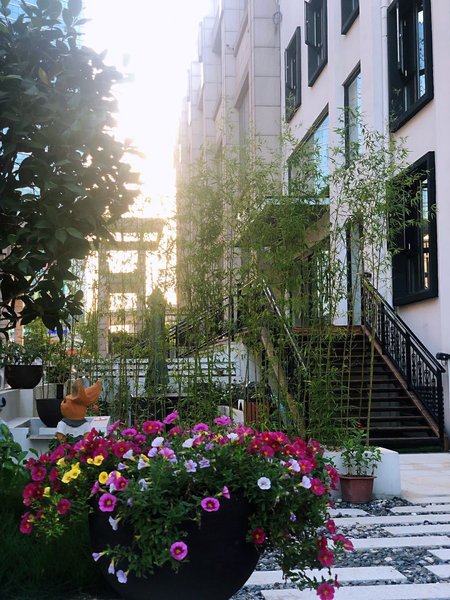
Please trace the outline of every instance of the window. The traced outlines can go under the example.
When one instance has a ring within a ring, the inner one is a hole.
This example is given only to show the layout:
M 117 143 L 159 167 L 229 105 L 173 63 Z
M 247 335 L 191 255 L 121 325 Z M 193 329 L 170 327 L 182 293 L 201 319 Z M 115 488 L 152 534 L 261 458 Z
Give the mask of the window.
M 285 109 L 286 121 L 290 120 L 301 103 L 301 48 L 300 27 L 297 27 L 295 32 L 285 52 Z
M 346 34 L 355 20 L 359 13 L 359 0 L 341 0 L 341 33 Z
M 410 202 L 404 208 L 403 226 L 394 235 L 394 244 L 396 251 L 392 259 L 393 275 L 393 297 L 395 305 L 402 305 L 438 296 L 436 213 L 434 153 L 430 152 L 417 162 L 411 169 L 411 173 L 418 176 L 413 181 L 410 198 Z
M 327 62 L 327 9 L 326 0 L 310 0 L 305 2 L 305 42 L 308 47 L 308 85 L 312 86 L 320 74 Z
M 395 131 L 399 128 L 433 98 L 432 59 L 431 26 L 431 13 L 430 0 L 395 0 L 388 10 L 388 56 L 389 90 L 391 121 L 391 130 Z
M 345 134 L 345 145 L 346 143 L 345 153 L 348 161 L 354 153 L 359 153 L 362 135 L 362 131 L 361 114 L 362 110 L 361 99 L 361 74 L 358 66 L 357 70 L 353 72 L 344 84 Z
M 329 121 L 328 114 L 322 116 L 313 129 L 313 131 L 301 144 L 293 154 L 289 160 L 289 170 L 288 174 L 289 182 L 289 194 L 301 197 L 305 200 L 305 194 L 315 196 L 309 200 L 312 203 L 316 203 L 319 197 L 321 204 L 329 204 L 328 180 L 329 170 L 328 160 L 329 132 Z M 315 160 L 311 160 L 311 155 L 313 155 Z

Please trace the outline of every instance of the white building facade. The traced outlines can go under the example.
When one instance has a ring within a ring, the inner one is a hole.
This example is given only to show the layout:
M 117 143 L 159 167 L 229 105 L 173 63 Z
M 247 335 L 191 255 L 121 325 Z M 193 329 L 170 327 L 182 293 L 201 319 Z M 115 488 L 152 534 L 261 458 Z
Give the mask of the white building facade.
M 431 353 L 450 353 L 450 281 L 446 269 L 450 248 L 450 204 L 446 200 L 450 182 L 450 119 L 448 63 L 450 52 L 450 5 L 443 0 L 223 0 L 213 2 L 210 14 L 203 21 L 200 32 L 199 61 L 193 64 L 189 76 L 189 96 L 185 99 L 180 132 L 179 177 L 184 176 L 203 145 L 237 143 L 251 127 L 263 137 L 269 148 L 277 148 L 284 122 L 300 141 L 315 133 L 321 142 L 332 146 L 337 140 L 335 133 L 345 108 L 359 111 L 368 127 L 406 140 L 411 168 L 420 173 L 421 203 L 414 216 L 419 223 L 413 227 L 405 227 L 403 248 L 393 260 L 391 281 L 381 293 Z M 448 376 L 447 371 L 443 375 L 446 428 L 450 432 Z M 233 139 L 227 139 L 223 125 L 225 116 L 235 124 Z

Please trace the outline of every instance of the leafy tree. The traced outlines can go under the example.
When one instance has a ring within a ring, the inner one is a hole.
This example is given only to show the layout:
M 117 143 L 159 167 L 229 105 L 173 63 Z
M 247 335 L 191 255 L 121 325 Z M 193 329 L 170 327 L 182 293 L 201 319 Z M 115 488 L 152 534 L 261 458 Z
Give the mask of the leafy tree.
M 81 0 L 70 0 L 64 10 L 59 0 L 37 0 L 37 6 L 22 4 L 24 12 L 16 21 L 9 20 L 8 0 L 0 0 L 0 37 L 0 249 L 4 250 L 0 264 L 0 332 L 7 334 L 19 321 L 26 325 L 39 316 L 48 329 L 57 329 L 61 337 L 63 324 L 82 312 L 83 292 L 73 285 L 68 289 L 64 282 L 76 282 L 77 278 L 71 271 L 72 260 L 86 258 L 92 245 L 97 246 L 100 240 L 108 237 L 108 224 L 125 212 L 137 193 L 138 176 L 125 161 L 126 154 L 133 150 L 114 138 L 111 130 L 114 124 L 113 113 L 117 108 L 111 87 L 123 78 L 114 67 L 105 65 L 103 56 L 79 44 L 76 27 L 80 25 Z

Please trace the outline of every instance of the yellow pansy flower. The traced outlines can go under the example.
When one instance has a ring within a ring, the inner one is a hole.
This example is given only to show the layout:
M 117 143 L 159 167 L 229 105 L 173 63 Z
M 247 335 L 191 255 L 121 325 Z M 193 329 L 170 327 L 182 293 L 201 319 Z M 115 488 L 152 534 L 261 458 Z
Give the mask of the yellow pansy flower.
M 104 471 L 100 473 L 98 477 L 98 481 L 102 484 L 104 484 L 107 480 L 109 476 L 110 475 L 106 472 Z
M 104 459 L 103 455 L 98 455 L 94 457 L 93 461 L 96 466 L 97 466 L 101 465 Z
M 140 456 L 143 461 L 145 462 L 149 462 L 149 457 L 145 456 L 147 455 L 141 454 Z
M 48 497 L 49 497 L 50 493 L 50 487 L 48 486 L 46 487 L 45 487 L 43 492 L 43 496 Z
M 56 463 L 58 465 L 56 466 L 64 467 L 66 464 L 65 459 L 63 456 L 62 458 L 58 459 Z

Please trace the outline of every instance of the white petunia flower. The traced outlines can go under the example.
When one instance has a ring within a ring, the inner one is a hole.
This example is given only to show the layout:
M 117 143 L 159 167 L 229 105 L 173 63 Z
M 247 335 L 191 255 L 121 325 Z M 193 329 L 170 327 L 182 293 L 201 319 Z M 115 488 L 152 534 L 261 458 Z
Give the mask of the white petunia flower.
M 303 481 L 299 484 L 306 489 L 310 489 L 311 487 L 311 482 L 310 480 L 307 476 L 303 476 L 302 480 Z
M 271 480 L 266 477 L 262 477 L 258 479 L 257 483 L 259 488 L 263 490 L 267 490 L 271 488 Z
M 185 440 L 182 445 L 183 448 L 191 448 L 193 446 L 194 440 L 193 438 L 189 438 Z
M 164 441 L 164 437 L 160 436 L 154 439 L 151 444 L 153 448 L 157 448 L 163 445 Z

